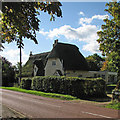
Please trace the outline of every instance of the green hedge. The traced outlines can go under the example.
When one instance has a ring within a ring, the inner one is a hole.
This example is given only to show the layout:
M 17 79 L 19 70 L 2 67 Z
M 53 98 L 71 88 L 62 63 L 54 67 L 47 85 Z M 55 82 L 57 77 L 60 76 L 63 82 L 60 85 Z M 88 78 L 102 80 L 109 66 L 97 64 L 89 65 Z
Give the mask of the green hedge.
M 112 92 L 112 99 L 113 101 L 117 101 L 120 102 L 120 80 L 119 80 L 115 88 Z
M 32 89 L 39 91 L 50 92 L 57 93 L 66 94 L 78 97 L 78 98 L 91 97 L 102 97 L 106 96 L 106 88 L 105 81 L 100 78 L 86 78 L 70 77 L 55 77 L 39 76 L 40 77 L 36 76 L 38 77 L 33 77 L 32 82 L 32 86 L 31 84 Z
M 107 85 L 106 88 L 107 93 L 110 94 L 111 94 L 113 90 L 114 90 L 116 86 L 114 85 Z
M 70 77 L 54 77 L 42 76 L 38 76 L 36 77 L 23 79 L 21 83 L 21 87 L 25 89 L 32 89 L 34 90 L 47 92 L 58 93 L 71 95 L 79 98 L 94 97 L 105 97 L 106 95 L 106 88 L 105 81 L 101 78 L 86 78 Z
M 20 85 L 21 88 L 29 90 L 30 88 L 31 90 L 31 87 L 32 79 L 28 78 L 23 78 Z

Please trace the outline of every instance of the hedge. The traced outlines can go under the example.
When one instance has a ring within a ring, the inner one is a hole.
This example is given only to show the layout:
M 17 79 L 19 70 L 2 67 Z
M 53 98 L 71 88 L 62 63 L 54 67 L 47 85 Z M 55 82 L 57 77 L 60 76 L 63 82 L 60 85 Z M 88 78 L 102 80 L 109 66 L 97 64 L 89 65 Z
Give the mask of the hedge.
M 29 90 L 30 88 L 31 90 L 31 87 L 32 79 L 28 78 L 23 78 L 25 79 L 22 79 L 20 86 L 21 88 Z
M 115 88 L 112 92 L 112 99 L 113 101 L 117 101 L 120 102 L 120 80 L 119 80 Z
M 43 76 L 36 76 L 38 77 L 34 77 L 31 79 L 23 79 L 22 82 L 22 88 L 27 89 L 25 88 L 30 89 L 31 89 L 39 91 L 50 92 L 55 93 L 66 94 L 74 96 L 79 98 L 94 97 L 105 97 L 106 95 L 106 88 L 105 81 L 101 78 L 86 78 L 70 77 L 55 77 L 51 76 L 53 77 Z M 31 85 L 30 87 L 30 83 L 32 83 Z

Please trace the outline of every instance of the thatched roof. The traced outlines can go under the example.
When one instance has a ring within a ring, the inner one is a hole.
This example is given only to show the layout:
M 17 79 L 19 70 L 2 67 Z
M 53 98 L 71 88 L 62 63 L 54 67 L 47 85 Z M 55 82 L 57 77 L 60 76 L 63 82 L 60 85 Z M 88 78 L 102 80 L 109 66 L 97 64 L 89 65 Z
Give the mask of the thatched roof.
M 85 71 L 88 70 L 88 65 L 83 55 L 79 52 L 79 48 L 78 47 L 74 45 L 61 43 L 57 43 L 53 48 L 51 52 L 48 56 L 48 58 L 60 58 L 60 60 L 63 60 L 63 64 L 64 70 L 81 70 Z
M 45 66 L 46 64 L 46 59 L 48 55 L 50 52 L 46 52 L 44 53 L 43 53 L 32 55 L 31 54 L 28 60 L 24 66 L 22 72 L 23 72 L 23 76 L 33 76 L 33 64 L 35 63 L 37 66 L 38 67 L 41 63 L 41 62 L 40 63 L 39 65 L 39 61 L 41 61 L 42 61 L 42 64 Z
M 78 70 L 87 71 L 88 69 L 88 65 L 83 55 L 79 52 L 79 48 L 77 46 L 69 44 L 59 43 L 57 42 L 54 46 L 51 52 L 47 52 L 33 55 L 31 53 L 29 59 L 24 66 L 22 72 L 23 72 L 23 76 L 33 76 L 33 64 L 35 64 L 39 69 L 38 74 L 43 74 L 44 68 L 46 64 L 47 60 L 47 59 L 52 58 L 59 58 L 63 64 L 64 70 Z

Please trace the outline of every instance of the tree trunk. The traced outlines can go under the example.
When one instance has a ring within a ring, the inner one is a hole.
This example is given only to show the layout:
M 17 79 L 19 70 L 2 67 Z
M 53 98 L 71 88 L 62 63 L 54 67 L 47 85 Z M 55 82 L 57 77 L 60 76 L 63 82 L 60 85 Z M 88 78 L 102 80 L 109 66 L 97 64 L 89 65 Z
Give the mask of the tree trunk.
M 20 82 L 21 84 L 22 72 L 22 48 L 21 44 L 22 42 L 22 38 L 20 38 Z

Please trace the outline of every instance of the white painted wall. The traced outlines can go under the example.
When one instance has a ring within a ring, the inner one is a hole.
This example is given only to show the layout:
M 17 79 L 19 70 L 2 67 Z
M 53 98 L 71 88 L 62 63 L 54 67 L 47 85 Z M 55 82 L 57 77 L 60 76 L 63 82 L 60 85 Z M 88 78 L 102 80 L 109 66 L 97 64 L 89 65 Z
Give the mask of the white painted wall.
M 63 67 L 63 66 L 59 58 L 49 58 L 46 64 L 45 69 L 45 76 L 51 76 L 56 72 L 54 71 L 59 70 L 63 73 L 61 74 L 64 74 Z M 55 63 L 56 61 L 56 65 L 52 65 L 53 60 Z
M 38 75 L 37 74 L 38 68 L 35 64 L 34 66 L 34 76 Z
M 91 74 L 90 76 L 89 71 L 85 71 L 75 70 L 66 70 L 65 72 L 66 76 L 71 77 L 82 77 L 86 78 L 87 77 L 91 77 Z
M 113 83 L 117 81 L 117 73 L 115 72 L 101 71 L 83 71 L 75 70 L 77 71 L 73 70 L 75 71 L 70 70 L 66 70 L 68 71 L 65 71 L 66 76 L 71 77 L 81 77 L 85 78 L 90 77 L 95 77 L 96 74 L 96 77 L 100 77 L 104 79 L 106 82 L 106 83 L 110 84 L 108 83 Z M 114 78 L 111 77 L 112 75 L 113 77 Z

